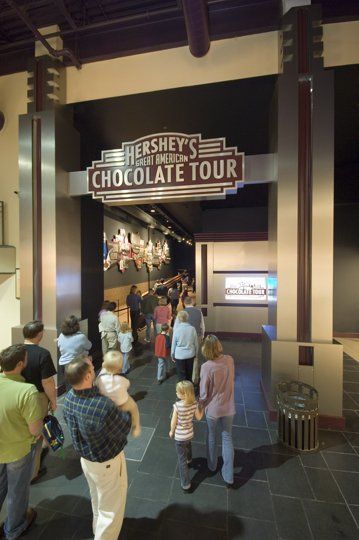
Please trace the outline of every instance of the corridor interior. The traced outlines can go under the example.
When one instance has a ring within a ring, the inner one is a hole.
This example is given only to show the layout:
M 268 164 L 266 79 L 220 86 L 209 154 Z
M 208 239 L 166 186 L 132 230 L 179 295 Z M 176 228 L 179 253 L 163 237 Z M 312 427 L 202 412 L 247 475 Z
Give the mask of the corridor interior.
M 207 476 L 205 453 L 206 425 L 204 421 L 196 422 L 193 449 L 194 458 L 191 470 L 193 488 L 190 494 L 185 494 L 180 486 L 174 442 L 168 436 L 171 409 L 175 398 L 175 373 L 160 386 L 156 382 L 156 361 L 149 343 L 131 361 L 132 365 L 130 394 L 136 399 L 140 410 L 143 429 L 140 439 L 130 439 L 125 451 L 127 461 L 129 485 L 125 517 L 120 539 L 175 540 L 184 538 L 200 540 L 258 539 L 317 540 L 332 538 L 357 540 L 359 519 L 359 362 L 344 354 L 344 403 L 347 429 L 343 432 L 320 430 L 320 451 L 313 454 L 296 454 L 277 443 L 276 423 L 268 422 L 265 403 L 260 390 L 260 343 L 224 339 L 223 343 L 225 352 L 234 356 L 236 368 L 235 391 L 236 409 L 233 432 L 235 451 L 235 486 L 229 490 L 224 486 L 219 472 L 211 476 Z M 66 441 L 64 455 L 60 452 L 46 456 L 47 474 L 30 489 L 30 504 L 38 510 L 38 519 L 26 536 L 27 540 L 83 540 L 93 538 L 91 528 L 91 508 L 87 484 L 65 427 Z M 58 416 L 61 420 L 61 399 Z

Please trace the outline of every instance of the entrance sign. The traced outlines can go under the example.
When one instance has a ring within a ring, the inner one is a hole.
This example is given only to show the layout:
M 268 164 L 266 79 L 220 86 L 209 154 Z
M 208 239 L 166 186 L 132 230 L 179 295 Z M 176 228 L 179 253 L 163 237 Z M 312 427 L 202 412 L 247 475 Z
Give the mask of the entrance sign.
M 267 280 L 265 276 L 254 275 L 248 274 L 250 275 L 229 276 L 225 278 L 225 300 L 229 300 L 237 302 L 243 301 L 250 302 L 267 301 Z
M 225 138 L 205 139 L 199 134 L 170 133 L 166 132 L 146 136 L 130 142 L 123 142 L 121 149 L 102 151 L 101 160 L 93 162 L 91 167 L 87 167 L 88 190 L 93 196 L 109 204 L 114 203 L 129 204 L 160 200 L 164 201 L 194 199 L 224 198 L 226 194 L 235 193 L 239 187 L 243 187 L 244 179 L 244 154 L 231 147 L 226 147 Z

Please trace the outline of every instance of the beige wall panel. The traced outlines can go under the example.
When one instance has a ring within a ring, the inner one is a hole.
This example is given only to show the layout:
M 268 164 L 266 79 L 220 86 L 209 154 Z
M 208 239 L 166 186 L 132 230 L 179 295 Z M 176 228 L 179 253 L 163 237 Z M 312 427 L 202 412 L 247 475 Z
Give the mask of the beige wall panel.
M 67 69 L 67 103 L 71 103 L 131 94 L 135 94 L 173 88 L 197 85 L 273 74 L 278 72 L 278 32 L 273 32 L 264 33 L 216 41 L 212 42 L 208 54 L 202 58 L 196 58 L 192 56 L 187 46 L 85 64 L 80 71 L 72 67 Z
M 290 172 L 293 166 L 287 162 L 288 172 L 287 176 L 285 170 L 282 171 L 283 182 L 278 187 L 277 244 L 277 274 L 279 278 L 277 285 L 277 340 L 295 340 L 297 330 L 296 326 L 297 322 L 296 312 L 297 308 L 297 193 L 296 176 Z
M 214 271 L 242 271 L 251 270 L 266 271 L 268 268 L 268 241 L 259 241 L 257 242 L 223 242 L 213 243 Z
M 262 324 L 267 324 L 268 314 L 268 308 L 244 307 L 235 307 L 215 306 L 213 308 L 214 318 L 214 327 L 210 327 L 210 323 L 209 321 L 207 331 L 218 332 L 232 332 L 255 333 L 261 333 Z
M 19 191 L 18 160 L 18 131 L 19 115 L 26 112 L 27 96 L 27 89 L 26 72 L 0 77 L 1 109 L 5 116 L 5 125 L 0 134 L 0 200 L 5 202 L 5 243 L 16 247 L 17 266 L 19 266 L 19 198 L 13 191 Z M 15 298 L 15 275 L 3 275 L 0 280 L 0 350 L 11 344 L 11 327 L 20 323 L 20 300 Z
M 332 343 L 333 330 L 333 276 L 334 240 L 333 236 L 334 222 L 334 161 L 326 158 L 334 154 L 334 118 L 328 117 L 327 110 L 334 110 L 334 96 L 323 90 L 322 94 L 318 94 L 316 99 L 321 103 L 321 108 L 313 110 L 313 118 L 314 126 L 323 125 L 322 131 L 313 130 L 313 165 L 312 224 L 312 279 L 311 288 L 312 294 L 311 303 L 311 327 L 312 341 Z M 319 74 L 322 79 L 322 85 L 317 85 L 319 93 L 322 86 L 332 84 L 331 73 Z M 323 129 L 329 137 L 322 137 Z
M 272 344 L 271 367 L 271 397 L 272 405 L 276 406 L 276 388 L 278 383 L 284 380 L 298 380 L 298 344 L 294 342 L 280 341 L 273 341 Z
M 330 67 L 344 65 L 355 64 L 359 63 L 359 21 L 350 21 L 346 22 L 341 22 L 323 25 L 324 59 L 324 67 Z
M 342 345 L 336 344 L 315 344 L 314 359 L 314 387 L 319 391 L 319 414 L 342 417 L 342 399 L 343 377 L 343 349 Z
M 311 386 L 314 386 L 314 367 L 312 366 L 304 366 L 298 365 L 298 380 L 299 380 Z
M 202 282 L 201 277 L 201 245 L 203 245 L 199 243 L 195 243 L 195 265 L 196 287 L 196 291 L 197 303 L 202 305 L 201 290 L 201 286 Z

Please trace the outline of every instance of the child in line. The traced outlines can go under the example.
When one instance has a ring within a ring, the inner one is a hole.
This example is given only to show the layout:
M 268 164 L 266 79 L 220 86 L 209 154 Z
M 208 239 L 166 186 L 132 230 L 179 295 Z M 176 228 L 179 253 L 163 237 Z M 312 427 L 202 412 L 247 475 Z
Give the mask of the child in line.
M 101 334 L 102 346 L 102 350 L 103 354 L 110 350 L 118 350 L 118 342 L 117 335 L 119 331 L 119 323 L 118 318 L 114 312 L 117 306 L 115 302 L 104 302 L 101 310 L 99 316 L 99 331 Z
M 128 395 L 128 390 L 130 383 L 128 379 L 120 375 L 121 370 L 123 366 L 123 355 L 118 351 L 110 351 L 105 354 L 103 361 L 102 368 L 97 378 L 95 383 L 98 387 L 102 395 L 109 397 L 122 411 L 131 413 L 132 423 L 132 433 L 133 437 L 139 437 L 141 430 L 140 420 L 138 406 L 131 396 Z
M 126 375 L 129 373 L 130 369 L 129 356 L 132 349 L 132 344 L 134 340 L 131 330 L 127 322 L 123 322 L 120 326 L 120 331 L 118 334 L 118 340 L 120 345 L 120 349 L 123 355 L 123 361 L 122 374 Z
M 179 400 L 173 406 L 173 410 L 169 435 L 172 439 L 174 435 L 178 461 L 181 485 L 182 489 L 186 492 L 190 491 L 191 485 L 189 474 L 189 465 L 192 460 L 192 456 L 191 441 L 194 435 L 193 428 L 193 416 L 199 421 L 203 416 L 203 411 L 199 406 L 195 398 L 194 387 L 191 381 L 184 380 L 177 383 L 176 388 L 176 394 Z
M 156 335 L 155 342 L 155 355 L 158 359 L 158 365 L 157 378 L 158 384 L 162 384 L 162 383 L 167 377 L 167 358 L 170 353 L 171 343 L 169 333 L 169 325 L 166 323 L 161 325 L 161 333 Z

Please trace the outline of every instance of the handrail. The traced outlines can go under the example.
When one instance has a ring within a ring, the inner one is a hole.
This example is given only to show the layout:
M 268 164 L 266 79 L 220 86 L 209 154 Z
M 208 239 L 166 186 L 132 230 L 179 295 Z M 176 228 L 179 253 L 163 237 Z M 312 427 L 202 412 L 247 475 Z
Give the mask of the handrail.
M 164 282 L 164 285 L 167 286 L 172 285 L 177 282 L 181 280 L 182 276 L 186 273 L 182 272 Z M 129 323 L 130 318 L 129 313 L 129 309 L 127 306 L 121 307 L 119 307 L 119 298 L 117 301 L 117 306 L 118 306 L 116 310 L 114 310 L 114 314 L 116 312 L 118 319 L 119 317 L 120 312 L 127 311 L 127 322 Z M 144 293 L 143 292 L 142 297 L 144 297 L 148 295 L 148 291 Z

